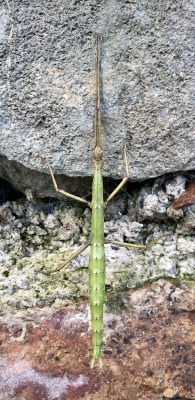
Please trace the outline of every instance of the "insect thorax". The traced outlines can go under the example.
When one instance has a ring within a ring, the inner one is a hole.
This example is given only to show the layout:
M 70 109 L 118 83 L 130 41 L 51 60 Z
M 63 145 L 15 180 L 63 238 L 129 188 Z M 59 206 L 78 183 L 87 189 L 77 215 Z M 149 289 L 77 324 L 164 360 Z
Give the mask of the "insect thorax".
M 101 160 L 102 160 L 102 151 L 100 147 L 98 146 L 96 146 L 93 152 L 94 152 L 94 158 L 96 161 Z

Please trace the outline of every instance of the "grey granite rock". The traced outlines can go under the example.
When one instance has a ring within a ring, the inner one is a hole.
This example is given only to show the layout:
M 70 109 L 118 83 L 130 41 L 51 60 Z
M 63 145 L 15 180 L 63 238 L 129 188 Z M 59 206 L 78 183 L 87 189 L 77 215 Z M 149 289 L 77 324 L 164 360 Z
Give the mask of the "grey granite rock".
M 47 158 L 53 167 L 56 174 L 64 176 L 62 182 L 66 190 L 78 191 L 85 178 L 92 175 L 93 124 L 95 100 L 95 57 L 94 34 L 99 33 L 103 34 L 101 73 L 102 77 L 102 112 L 104 163 L 104 176 L 116 179 L 123 177 L 125 173 L 123 150 L 125 140 L 127 140 L 128 156 L 131 180 L 142 180 L 161 175 L 167 172 L 193 169 L 195 165 L 194 150 L 195 146 L 194 123 L 194 55 L 193 34 L 194 28 L 193 15 L 195 10 L 194 1 L 140 1 L 92 0 L 78 1 L 74 0 L 28 1 L 7 0 L 0 4 L 0 88 L 1 92 L 0 109 L 0 175 L 24 192 L 31 190 L 37 196 L 50 196 L 53 192 L 49 177 L 42 172 L 48 171 L 39 155 Z

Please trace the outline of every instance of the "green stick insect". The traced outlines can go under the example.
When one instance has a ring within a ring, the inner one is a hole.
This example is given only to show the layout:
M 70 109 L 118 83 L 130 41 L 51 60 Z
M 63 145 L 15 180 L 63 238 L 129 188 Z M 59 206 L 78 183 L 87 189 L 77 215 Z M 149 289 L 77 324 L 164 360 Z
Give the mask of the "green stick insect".
M 96 98 L 95 121 L 95 141 L 93 153 L 94 155 L 93 166 L 94 170 L 92 188 L 92 200 L 91 202 L 66 192 L 58 188 L 53 172 L 49 165 L 49 169 L 56 192 L 62 195 L 81 202 L 90 207 L 92 211 L 91 236 L 90 243 L 86 244 L 70 256 L 63 265 L 51 272 L 56 272 L 60 270 L 89 246 L 91 247 L 90 251 L 89 270 L 89 291 L 91 318 L 92 344 L 92 354 L 91 369 L 95 366 L 96 359 L 99 363 L 101 369 L 103 365 L 101 358 L 101 354 L 103 327 L 103 312 L 105 296 L 105 244 L 111 244 L 144 250 L 147 250 L 155 244 L 163 235 L 150 242 L 147 246 L 139 244 L 135 244 L 112 241 L 105 241 L 104 234 L 104 209 L 110 201 L 120 190 L 126 183 L 129 178 L 129 171 L 125 146 L 124 153 L 126 168 L 126 175 L 121 182 L 104 202 L 103 197 L 102 160 L 101 129 L 101 115 L 100 92 L 100 43 L 102 38 L 97 35 L 96 42 Z

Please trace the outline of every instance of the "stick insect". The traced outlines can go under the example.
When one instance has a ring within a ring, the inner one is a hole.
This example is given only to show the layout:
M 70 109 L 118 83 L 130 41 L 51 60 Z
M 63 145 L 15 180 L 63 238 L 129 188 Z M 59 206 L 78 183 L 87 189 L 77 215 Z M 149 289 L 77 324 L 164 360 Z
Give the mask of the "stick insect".
M 127 182 L 129 178 L 129 171 L 125 145 L 124 152 L 124 156 L 126 168 L 126 175 L 121 182 L 104 202 L 103 197 L 102 160 L 101 127 L 101 111 L 100 88 L 100 45 L 102 38 L 99 36 L 96 37 L 96 97 L 95 120 L 95 140 L 93 152 L 94 156 L 93 163 L 94 174 L 93 172 L 92 195 L 92 201 L 89 202 L 82 198 L 71 194 L 59 189 L 50 165 L 49 168 L 54 187 L 57 193 L 83 203 L 92 209 L 91 236 L 91 240 L 70 256 L 63 265 L 49 273 L 45 272 L 47 274 L 58 271 L 81 253 L 90 245 L 89 272 L 89 292 L 91 319 L 92 341 L 92 356 L 91 367 L 92 369 L 97 361 L 101 369 L 103 365 L 101 357 L 102 338 L 103 330 L 103 311 L 105 296 L 105 244 L 111 244 L 144 250 L 148 250 L 161 238 L 166 235 L 161 235 L 146 245 L 126 243 L 115 241 L 105 241 L 104 234 L 104 209 L 113 198 Z

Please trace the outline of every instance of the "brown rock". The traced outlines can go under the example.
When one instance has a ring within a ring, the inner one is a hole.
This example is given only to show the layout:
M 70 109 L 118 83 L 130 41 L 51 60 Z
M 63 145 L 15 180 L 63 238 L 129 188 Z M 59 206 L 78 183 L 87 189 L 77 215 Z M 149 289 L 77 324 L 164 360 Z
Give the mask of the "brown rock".
M 26 329 L 23 341 L 17 341 L 15 325 L 20 332 L 20 322 L 12 310 L 13 329 L 6 329 L 6 323 L 2 323 L 2 338 L 0 362 L 0 392 L 4 393 L 5 398 L 32 400 L 36 399 L 45 400 L 83 399 L 88 400 L 162 400 L 166 398 L 183 397 L 190 399 L 195 399 L 195 393 L 193 369 L 195 327 L 194 322 L 195 298 L 193 294 L 184 287 L 161 280 L 145 287 L 120 294 L 120 302 L 125 304 L 126 308 L 122 308 L 120 315 L 109 316 L 109 327 L 105 321 L 105 330 L 103 352 L 104 369 L 100 370 L 95 367 L 92 371 L 89 367 L 91 355 L 91 341 L 88 329 L 88 321 L 81 322 L 79 316 L 87 315 L 86 308 L 82 306 L 76 308 L 70 307 L 48 313 L 48 308 L 44 314 L 44 309 L 35 311 L 31 316 L 30 329 Z M 24 310 L 22 324 L 24 324 L 25 316 L 28 312 Z M 8 321 L 5 311 L 4 318 Z

